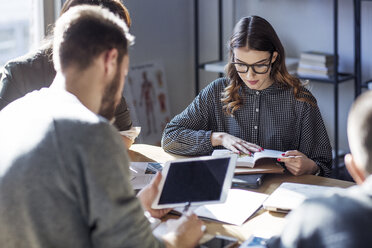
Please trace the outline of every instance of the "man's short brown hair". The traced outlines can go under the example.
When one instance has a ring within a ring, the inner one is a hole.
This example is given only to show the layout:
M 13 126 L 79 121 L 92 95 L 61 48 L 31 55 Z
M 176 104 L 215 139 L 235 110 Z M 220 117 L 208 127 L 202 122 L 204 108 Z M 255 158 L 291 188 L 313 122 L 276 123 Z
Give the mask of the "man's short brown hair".
M 103 52 L 114 48 L 118 50 L 118 62 L 120 63 L 124 55 L 128 53 L 128 48 L 134 38 L 129 34 L 127 25 L 118 17 L 108 10 L 98 6 L 80 5 L 70 9 L 57 20 L 54 31 L 53 48 L 53 60 L 56 71 L 62 71 L 72 65 L 78 67 L 78 69 L 83 70 L 87 68 L 97 56 Z

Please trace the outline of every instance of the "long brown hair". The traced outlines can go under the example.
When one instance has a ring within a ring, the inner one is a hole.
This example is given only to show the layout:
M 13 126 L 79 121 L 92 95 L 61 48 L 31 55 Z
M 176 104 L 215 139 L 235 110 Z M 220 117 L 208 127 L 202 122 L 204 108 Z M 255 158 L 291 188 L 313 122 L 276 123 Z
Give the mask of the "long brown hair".
M 232 36 L 231 36 L 228 47 L 229 51 L 229 62 L 226 68 L 226 72 L 229 82 L 222 95 L 222 99 L 221 100 L 224 105 L 223 108 L 227 114 L 231 115 L 242 106 L 243 102 L 239 94 L 239 90 L 244 82 L 241 79 L 232 63 L 233 62 L 234 48 L 248 47 L 250 49 L 260 51 L 266 51 L 272 54 L 276 51 L 278 55 L 271 67 L 270 78 L 275 82 L 279 83 L 284 87 L 292 88 L 296 100 L 307 102 L 312 105 L 316 105 L 316 100 L 308 93 L 303 91 L 301 81 L 288 73 L 285 63 L 285 51 L 275 31 L 269 22 L 258 16 L 243 17 L 236 25 Z

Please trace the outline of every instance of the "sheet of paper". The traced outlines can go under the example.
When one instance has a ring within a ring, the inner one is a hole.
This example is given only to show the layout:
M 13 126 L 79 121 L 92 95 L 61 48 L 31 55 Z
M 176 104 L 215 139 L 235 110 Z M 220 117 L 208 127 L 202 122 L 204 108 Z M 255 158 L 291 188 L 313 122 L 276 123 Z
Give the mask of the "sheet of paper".
M 155 174 L 156 170 L 161 170 L 164 165 L 165 164 L 154 162 L 130 162 L 130 166 L 131 178 L 132 180 L 133 176 L 139 175 L 150 174 Z
M 148 185 L 155 176 L 155 174 L 144 174 L 142 175 L 135 175 L 131 178 L 131 182 L 133 189 L 141 189 Z
M 148 162 L 130 162 L 130 170 L 132 175 L 140 175 L 145 174 L 146 169 L 148 165 Z

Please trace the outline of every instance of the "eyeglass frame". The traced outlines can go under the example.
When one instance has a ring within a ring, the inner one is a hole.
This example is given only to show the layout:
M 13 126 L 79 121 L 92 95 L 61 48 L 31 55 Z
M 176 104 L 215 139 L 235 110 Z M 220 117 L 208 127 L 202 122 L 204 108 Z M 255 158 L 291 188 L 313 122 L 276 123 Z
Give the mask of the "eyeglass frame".
M 247 69 L 246 70 L 245 72 L 236 71 L 239 73 L 247 73 L 249 70 L 249 68 L 252 68 L 253 72 L 257 74 L 266 74 L 269 70 L 272 64 L 271 59 L 272 61 L 273 54 L 272 52 L 269 58 L 268 57 L 269 63 L 267 64 L 256 64 L 258 63 L 250 64 L 244 63 L 242 62 L 231 62 L 232 66 L 233 64 L 236 70 L 235 64 L 245 65 Z M 258 65 L 263 65 L 267 66 L 267 68 L 265 72 L 257 72 L 254 67 L 254 66 Z M 235 57 L 233 57 L 233 61 L 235 60 Z

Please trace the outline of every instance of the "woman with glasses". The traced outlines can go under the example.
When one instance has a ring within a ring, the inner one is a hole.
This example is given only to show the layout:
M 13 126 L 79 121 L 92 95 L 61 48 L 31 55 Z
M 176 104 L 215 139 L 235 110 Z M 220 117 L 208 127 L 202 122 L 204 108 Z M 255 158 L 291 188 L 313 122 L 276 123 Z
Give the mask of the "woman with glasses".
M 312 174 L 330 176 L 332 156 L 330 143 L 316 100 L 310 92 L 303 87 L 299 79 L 289 74 L 285 65 L 285 54 L 284 49 L 273 27 L 263 18 L 256 16 L 251 16 L 242 19 L 238 22 L 229 43 L 229 62 L 226 68 L 227 77 L 218 79 L 208 85 L 181 114 L 177 115 L 166 127 L 163 134 L 162 145 L 165 151 L 183 155 L 204 155 L 211 154 L 214 148 L 227 148 L 234 152 L 248 154 L 252 152 L 259 152 L 265 149 L 272 149 L 286 152 L 280 160 L 293 175 Z

